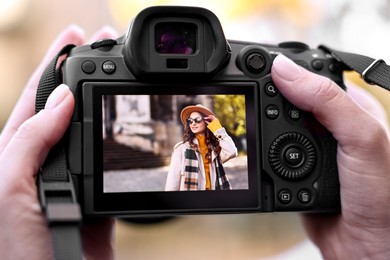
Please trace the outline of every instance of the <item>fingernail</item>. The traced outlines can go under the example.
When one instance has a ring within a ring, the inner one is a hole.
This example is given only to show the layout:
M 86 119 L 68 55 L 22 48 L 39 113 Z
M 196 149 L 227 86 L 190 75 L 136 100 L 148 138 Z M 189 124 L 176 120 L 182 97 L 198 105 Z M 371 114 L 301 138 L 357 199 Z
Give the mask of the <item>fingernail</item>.
M 61 84 L 51 93 L 46 103 L 45 108 L 46 109 L 53 109 L 62 103 L 62 102 L 69 93 L 69 87 L 63 84 Z
M 279 55 L 274 59 L 273 64 L 273 69 L 278 75 L 281 78 L 288 81 L 294 81 L 298 78 L 299 78 L 301 73 L 303 72 L 302 68 L 292 61 L 285 56 L 283 55 Z

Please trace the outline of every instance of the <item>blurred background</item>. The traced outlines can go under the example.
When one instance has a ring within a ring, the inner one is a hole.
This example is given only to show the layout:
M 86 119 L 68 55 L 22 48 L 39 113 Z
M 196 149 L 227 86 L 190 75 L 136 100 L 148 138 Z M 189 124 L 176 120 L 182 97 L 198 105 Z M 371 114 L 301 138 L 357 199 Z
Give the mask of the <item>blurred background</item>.
M 193 5 L 205 7 L 214 12 L 220 19 L 228 39 L 236 39 L 268 43 L 277 43 L 283 41 L 304 41 L 314 48 L 323 42 L 338 49 L 364 54 L 390 62 L 390 33 L 390 0 L 329 0 L 325 1 L 317 0 L 206 0 L 191 1 L 147 0 L 59 0 L 55 1 L 43 0 L 0 0 L 0 129 L 2 129 L 26 82 L 40 61 L 50 44 L 61 31 L 70 24 L 76 24 L 84 28 L 87 38 L 104 25 L 110 25 L 120 33 L 124 32 L 132 18 L 144 8 L 153 5 Z M 307 239 L 297 214 L 254 214 L 252 215 L 200 216 L 181 217 L 156 224 L 142 224 L 117 222 L 116 239 L 116 259 L 261 259 L 276 255 L 297 245 L 311 250 L 310 244 L 301 243 Z M 346 78 L 372 93 L 383 105 L 390 116 L 390 96 L 387 91 L 365 84 L 356 73 L 347 73 Z M 298 259 L 313 259 L 316 255 L 315 250 L 299 253 Z M 284 259 L 282 254 L 278 259 Z

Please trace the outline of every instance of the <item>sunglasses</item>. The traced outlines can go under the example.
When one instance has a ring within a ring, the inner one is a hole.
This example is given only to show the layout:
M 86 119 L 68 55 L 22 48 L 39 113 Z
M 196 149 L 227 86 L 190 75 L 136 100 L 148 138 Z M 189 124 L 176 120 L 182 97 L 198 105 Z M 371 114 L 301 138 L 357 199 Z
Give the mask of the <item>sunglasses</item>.
M 202 117 L 193 118 L 195 119 L 189 117 L 188 119 L 187 117 L 187 124 L 190 125 L 193 123 L 200 123 L 204 120 L 203 119 Z

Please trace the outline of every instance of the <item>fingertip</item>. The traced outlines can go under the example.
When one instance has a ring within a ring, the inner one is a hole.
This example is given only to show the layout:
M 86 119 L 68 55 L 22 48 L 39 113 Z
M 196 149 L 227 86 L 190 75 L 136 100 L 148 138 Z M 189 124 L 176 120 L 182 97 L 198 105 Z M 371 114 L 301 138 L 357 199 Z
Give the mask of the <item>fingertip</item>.
M 274 59 L 272 69 L 272 76 L 275 77 L 279 78 L 286 81 L 294 81 L 298 79 L 302 75 L 303 71 L 302 67 L 301 67 L 294 62 L 292 60 L 281 54 Z
M 45 105 L 45 109 L 53 109 L 60 105 L 64 100 L 66 98 L 71 97 L 73 100 L 73 96 L 68 86 L 64 84 L 61 84 L 51 93 Z

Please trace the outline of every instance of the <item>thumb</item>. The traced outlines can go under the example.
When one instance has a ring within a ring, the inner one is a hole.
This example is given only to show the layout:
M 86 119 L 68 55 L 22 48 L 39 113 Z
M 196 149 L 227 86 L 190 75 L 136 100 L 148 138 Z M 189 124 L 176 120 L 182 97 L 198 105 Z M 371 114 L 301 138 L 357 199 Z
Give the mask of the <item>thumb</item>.
M 66 85 L 61 85 L 52 92 L 47 101 L 45 108 L 38 113 L 27 120 L 20 126 L 8 144 L 1 156 L 0 161 L 0 165 L 2 165 L 5 174 L 19 175 L 15 177 L 24 177 L 18 174 L 26 174 L 31 177 L 36 174 L 43 163 L 49 151 L 61 138 L 64 134 L 68 126 L 73 111 L 74 101 L 73 95 Z
M 330 131 L 343 148 L 354 148 L 348 150 L 352 152 L 357 147 L 361 154 L 362 150 L 372 153 L 378 143 L 388 139 L 384 126 L 374 117 L 357 104 L 349 95 L 330 79 L 310 72 L 299 66 L 289 59 L 282 55 L 275 57 L 272 68 L 272 77 L 275 84 L 283 95 L 293 104 L 303 110 L 312 112 L 316 119 Z

